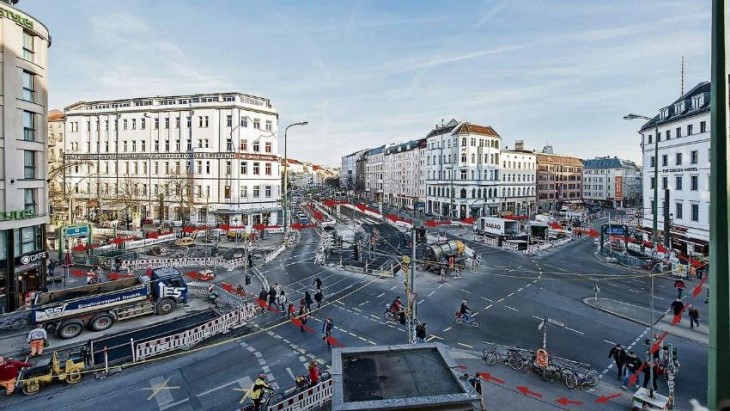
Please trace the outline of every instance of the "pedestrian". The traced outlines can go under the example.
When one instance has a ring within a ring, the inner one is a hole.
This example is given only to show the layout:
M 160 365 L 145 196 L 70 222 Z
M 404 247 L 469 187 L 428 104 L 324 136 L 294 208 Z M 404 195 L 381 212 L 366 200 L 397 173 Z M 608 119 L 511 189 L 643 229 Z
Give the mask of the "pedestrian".
M 658 364 L 652 364 L 652 362 L 644 361 L 642 369 L 643 375 L 643 382 L 642 387 L 646 389 L 650 379 L 652 379 L 653 391 L 658 391 L 657 381 L 657 377 L 660 370 L 659 369 Z M 653 368 L 653 379 L 651 374 L 652 372 L 652 366 Z
M 680 279 L 676 279 L 674 283 L 674 287 L 677 291 L 677 298 L 680 299 L 682 298 L 682 294 L 684 290 L 686 287 L 686 285 L 684 281 Z
M 308 318 L 309 311 L 306 307 L 302 306 L 301 306 L 299 310 L 298 314 L 300 321 L 300 330 L 305 333 L 305 326 L 307 322 Z
M 416 328 L 416 342 L 419 343 L 425 343 L 426 333 L 426 323 L 420 323 Z
M 288 320 L 289 319 L 295 317 L 296 313 L 296 309 L 294 304 L 290 302 L 286 308 L 285 314 Z M 282 310 L 283 311 L 284 311 L 283 307 Z
M 315 300 L 317 303 L 317 308 L 320 308 L 322 300 L 323 300 L 323 294 L 321 289 L 317 289 L 317 291 L 314 296 Z
M 684 305 L 681 299 L 677 298 L 671 305 L 670 307 L 676 319 L 677 318 L 678 318 L 677 323 L 681 321 L 681 317 L 682 313 L 684 310 Z
M 97 266 L 96 269 L 96 273 L 97 279 L 99 283 L 106 282 L 108 281 L 108 277 L 106 276 L 104 272 L 100 266 Z
M 19 371 L 22 367 L 30 367 L 34 364 L 14 360 L 10 358 L 4 358 L 0 357 L 0 385 L 5 387 L 7 396 L 11 395 L 15 388 Z
M 152 277 L 153 271 L 151 267 L 149 265 L 146 270 L 146 271 L 145 275 L 149 278 L 151 279 Z
M 89 270 L 86 275 L 86 281 L 87 285 L 90 284 L 94 284 L 98 282 L 97 276 L 93 269 L 89 269 Z
M 642 362 L 634 351 L 631 351 L 625 360 L 626 372 L 621 388 L 626 390 L 630 377 L 638 372 L 642 365 Z M 638 379 L 635 384 L 635 388 L 639 388 Z
M 262 289 L 258 297 L 258 299 L 264 302 L 266 302 L 268 294 L 264 286 Z
M 280 286 L 278 282 L 277 281 L 274 285 L 274 288 L 278 295 L 280 293 L 281 289 L 281 284 Z
M 316 361 L 317 360 L 312 360 L 309 365 L 308 367 L 308 371 L 309 379 L 310 386 L 314 386 L 318 384 L 320 375 L 320 372 L 319 367 Z
M 617 380 L 621 381 L 623 374 L 625 361 L 627 354 L 624 348 L 620 344 L 616 344 L 610 351 L 608 357 L 613 359 L 617 367 Z
M 239 284 L 238 284 L 236 288 L 236 293 L 240 296 L 245 297 L 246 295 L 245 289 L 244 289 L 243 285 Z
M 313 284 L 316 288 L 316 289 L 320 290 L 322 286 L 322 280 L 317 276 L 316 276 L 313 282 Z
M 114 262 L 114 270 L 115 272 L 119 272 L 121 268 L 122 261 L 121 258 L 117 257 L 115 257 Z
M 249 391 L 249 397 L 252 399 L 254 408 L 255 411 L 260 411 L 261 403 L 263 396 L 265 390 L 272 390 L 271 386 L 268 385 L 265 374 L 260 374 L 258 378 L 254 383 L 252 387 Z
M 309 291 L 305 291 L 304 298 L 304 300 L 307 310 L 311 310 L 311 306 L 313 303 L 312 297 Z
M 284 312 L 288 305 L 288 299 L 285 294 L 284 290 L 281 290 L 278 295 L 276 301 L 277 304 L 281 311 Z
M 688 314 L 690 321 L 690 328 L 694 328 L 695 324 L 698 328 L 699 326 L 699 320 L 700 316 L 699 312 L 697 308 L 690 304 L 689 306 L 688 304 Z
M 27 336 L 27 341 L 30 346 L 30 357 L 34 357 L 37 355 L 42 355 L 43 353 L 45 343 L 47 340 L 47 335 L 46 331 L 40 323 L 32 330 L 31 330 Z
M 332 335 L 332 331 L 334 327 L 334 325 L 333 320 L 329 317 L 327 317 L 323 324 L 323 328 L 322 331 L 323 335 L 322 339 L 326 342 L 328 347 L 331 347 L 330 339 Z
M 268 293 L 268 304 L 270 308 L 275 308 L 276 304 L 277 293 L 274 287 L 275 286 L 271 286 Z

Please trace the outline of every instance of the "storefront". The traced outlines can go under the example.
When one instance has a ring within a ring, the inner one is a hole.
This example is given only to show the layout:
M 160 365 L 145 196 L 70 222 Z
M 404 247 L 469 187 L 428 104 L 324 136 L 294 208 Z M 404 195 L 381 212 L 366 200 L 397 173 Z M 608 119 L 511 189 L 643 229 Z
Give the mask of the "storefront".
M 45 286 L 46 272 L 48 255 L 45 249 L 45 224 L 0 231 L 0 310 L 6 312 L 14 310 L 25 304 L 25 300 L 29 293 L 40 289 Z

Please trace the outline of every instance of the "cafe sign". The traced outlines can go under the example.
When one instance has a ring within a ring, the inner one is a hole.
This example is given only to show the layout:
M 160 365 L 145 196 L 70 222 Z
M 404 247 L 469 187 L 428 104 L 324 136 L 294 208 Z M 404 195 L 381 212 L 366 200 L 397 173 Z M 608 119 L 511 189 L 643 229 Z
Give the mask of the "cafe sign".
M 36 217 L 36 215 L 33 211 L 29 210 L 23 210 L 21 211 L 0 211 L 0 220 L 16 220 L 27 219 Z
M 0 16 L 11 20 L 22 26 L 32 30 L 33 28 L 33 21 L 27 18 L 20 14 L 14 12 L 10 10 L 4 8 L 0 8 Z
M 37 263 L 40 263 L 43 259 L 48 257 L 48 253 L 44 250 L 42 251 L 26 254 L 16 258 L 16 265 L 25 265 Z

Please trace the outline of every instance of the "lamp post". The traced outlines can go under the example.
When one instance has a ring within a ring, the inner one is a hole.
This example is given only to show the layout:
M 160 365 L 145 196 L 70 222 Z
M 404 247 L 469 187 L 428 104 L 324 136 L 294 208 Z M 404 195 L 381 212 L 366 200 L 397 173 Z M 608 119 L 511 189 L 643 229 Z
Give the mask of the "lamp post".
M 288 200 L 287 196 L 288 186 L 288 166 L 287 143 L 287 137 L 288 129 L 295 126 L 301 126 L 308 125 L 308 121 L 301 122 L 295 123 L 289 125 L 285 128 L 284 147 L 284 162 L 283 201 L 283 220 L 285 235 L 288 234 L 288 230 L 289 226 L 288 221 Z
M 652 238 L 653 250 L 656 252 L 658 240 L 657 234 L 658 218 L 658 179 L 659 145 L 658 118 L 654 123 L 655 128 L 654 141 L 654 152 L 655 156 L 654 165 L 653 203 L 652 210 L 653 215 L 652 228 Z M 650 379 L 653 383 L 655 377 L 653 363 L 651 356 L 651 349 L 653 344 L 654 334 L 654 275 L 653 270 L 649 272 L 650 282 L 650 335 L 649 344 L 647 350 L 647 361 L 653 365 L 650 368 Z M 646 116 L 631 113 L 622 117 L 626 120 L 631 120 L 642 119 L 650 122 L 654 120 Z M 653 386 L 651 384 L 650 395 L 653 398 Z

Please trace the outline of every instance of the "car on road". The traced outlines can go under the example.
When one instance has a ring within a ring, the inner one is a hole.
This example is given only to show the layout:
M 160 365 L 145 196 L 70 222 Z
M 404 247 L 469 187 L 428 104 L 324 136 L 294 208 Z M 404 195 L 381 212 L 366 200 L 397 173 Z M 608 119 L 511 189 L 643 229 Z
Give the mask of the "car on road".
M 193 246 L 194 244 L 194 239 L 190 237 L 183 237 L 183 238 L 176 240 L 175 243 L 176 246 Z

